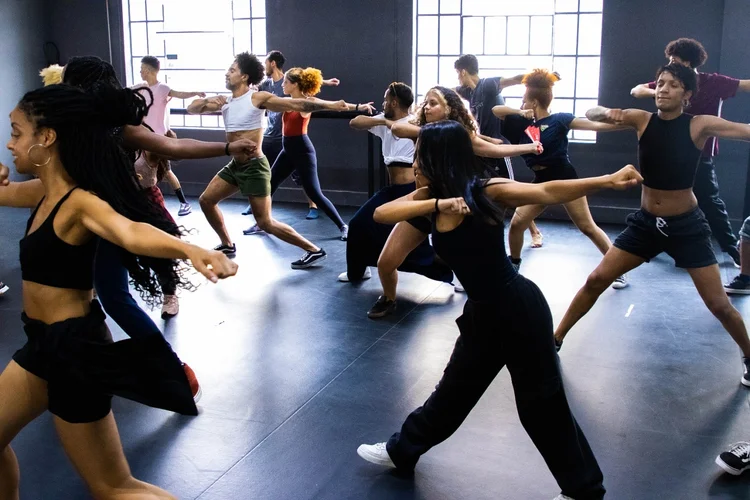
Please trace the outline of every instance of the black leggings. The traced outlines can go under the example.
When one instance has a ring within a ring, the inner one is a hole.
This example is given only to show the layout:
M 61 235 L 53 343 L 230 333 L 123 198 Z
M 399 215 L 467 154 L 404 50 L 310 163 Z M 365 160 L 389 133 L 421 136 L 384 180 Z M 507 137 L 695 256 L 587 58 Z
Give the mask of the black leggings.
M 271 195 L 273 195 L 283 181 L 287 179 L 295 171 L 298 175 L 303 189 L 308 198 L 314 202 L 341 230 L 345 224 L 343 220 L 330 200 L 322 194 L 317 173 L 317 160 L 314 146 L 307 135 L 283 137 L 283 149 L 272 166 L 271 187 Z

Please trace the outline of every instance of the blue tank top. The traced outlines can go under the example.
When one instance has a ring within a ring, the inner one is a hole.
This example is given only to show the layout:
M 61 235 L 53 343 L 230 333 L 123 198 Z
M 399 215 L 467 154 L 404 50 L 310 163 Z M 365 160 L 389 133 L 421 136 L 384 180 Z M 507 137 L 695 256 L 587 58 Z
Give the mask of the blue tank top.
M 439 232 L 436 227 L 436 214 L 432 216 L 432 240 L 435 251 L 448 265 L 460 281 L 470 299 L 478 301 L 494 300 L 503 295 L 505 286 L 518 275 L 508 258 L 504 242 L 504 225 L 487 223 L 480 217 L 469 215 L 453 230 L 445 232 Z

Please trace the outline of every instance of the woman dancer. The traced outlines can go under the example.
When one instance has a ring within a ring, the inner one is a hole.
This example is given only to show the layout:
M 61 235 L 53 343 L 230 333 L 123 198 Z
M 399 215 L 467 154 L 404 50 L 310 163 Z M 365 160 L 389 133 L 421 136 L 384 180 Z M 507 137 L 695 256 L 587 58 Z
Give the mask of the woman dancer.
M 428 91 L 414 121 L 393 123 L 390 129 L 394 136 L 416 140 L 423 125 L 444 120 L 451 120 L 460 123 L 470 135 L 475 156 L 487 158 L 497 158 L 538 153 L 537 144 L 513 145 L 499 145 L 492 141 L 483 139 L 477 133 L 477 127 L 475 122 L 459 95 L 453 89 L 437 86 Z M 396 225 L 380 255 L 378 262 L 378 271 L 383 289 L 383 293 L 369 311 L 367 316 L 373 319 L 383 317 L 396 310 L 396 291 L 398 280 L 398 269 L 412 251 L 424 242 L 430 232 L 430 227 L 421 219 L 415 219 Z M 456 291 L 462 291 L 460 283 L 456 283 Z M 417 187 L 421 187 L 418 180 Z
M 24 321 L 28 342 L 15 354 L 0 378 L 0 498 L 18 498 L 19 470 L 10 442 L 22 428 L 48 409 L 54 416 L 55 427 L 67 454 L 95 498 L 174 498 L 167 492 L 133 478 L 126 462 L 111 409 L 112 393 L 157 407 L 197 415 L 189 384 L 178 359 L 160 335 L 113 343 L 97 301 L 92 301 L 93 263 L 97 235 L 131 251 L 126 261 L 137 288 L 150 297 L 159 292 L 153 276 L 134 254 L 169 259 L 189 259 L 197 270 L 213 281 L 236 274 L 236 266 L 221 253 L 204 250 L 136 220 L 147 219 L 172 232 L 178 228 L 155 212 L 139 188 L 129 160 L 120 147 L 112 129 L 129 124 L 139 125 L 148 110 L 144 98 L 131 90 L 105 90 L 94 95 L 69 86 L 55 85 L 27 93 L 11 114 L 11 138 L 7 145 L 19 173 L 36 176 L 38 180 L 0 185 L 0 205 L 33 208 L 20 253 L 23 284 Z M 180 276 L 176 265 L 171 273 Z
M 535 173 L 534 183 L 542 183 L 554 180 L 577 179 L 578 175 L 569 158 L 568 151 L 568 134 L 570 130 L 588 130 L 601 132 L 625 129 L 620 126 L 594 122 L 566 113 L 550 113 L 549 108 L 553 98 L 552 87 L 560 76 L 543 69 L 537 69 L 525 76 L 523 82 L 527 87 L 521 110 L 517 110 L 506 106 L 495 106 L 492 113 L 504 121 L 503 128 L 504 134 L 512 143 L 519 144 L 532 142 L 525 131 L 530 127 L 536 127 L 540 132 L 540 139 L 544 147 L 544 153 L 538 156 L 524 155 L 527 166 Z M 606 253 L 612 245 L 606 233 L 593 221 L 586 197 L 564 203 L 564 208 L 577 228 L 592 241 L 602 254 Z M 534 219 L 544 212 L 546 205 L 537 204 L 517 208 L 513 216 L 509 230 L 510 259 L 516 268 L 520 268 L 524 233 Z M 612 286 L 615 290 L 625 288 L 628 284 L 626 275 L 617 277 Z
M 432 217 L 431 232 L 436 251 L 454 271 L 469 295 L 463 315 L 457 319 L 460 334 L 442 379 L 427 401 L 407 418 L 399 433 L 394 434 L 387 443 L 359 446 L 358 455 L 371 462 L 408 471 L 414 469 L 420 456 L 455 432 L 501 369 L 507 364 L 510 371 L 520 419 L 565 495 L 579 500 L 603 498 L 603 477 L 595 458 L 567 403 L 552 335 L 551 312 L 540 290 L 530 281 L 519 275 L 510 263 L 504 248 L 504 207 L 541 203 L 563 203 L 603 188 L 622 189 L 637 185 L 640 176 L 631 165 L 616 173 L 596 178 L 533 184 L 518 183 L 505 179 L 488 179 L 493 173 L 475 159 L 469 134 L 462 125 L 451 121 L 442 121 L 424 126 L 419 135 L 415 165 L 416 174 L 425 187 L 376 209 L 375 219 L 386 224 L 420 217 Z
M 742 351 L 744 368 L 741 384 L 750 387 L 750 340 L 741 315 L 731 304 L 722 286 L 721 277 L 711 241 L 711 232 L 703 212 L 699 208 L 692 188 L 701 153 L 707 140 L 712 137 L 750 141 L 750 125 L 731 122 L 709 115 L 690 116 L 682 111 L 697 88 L 697 78 L 694 71 L 680 64 L 672 63 L 659 69 L 656 76 L 656 114 L 634 109 L 621 110 L 598 107 L 588 111 L 586 116 L 591 120 L 627 126 L 636 130 L 639 137 L 639 165 L 644 179 L 640 210 L 627 216 L 628 227 L 617 237 L 616 241 L 576 295 L 555 332 L 556 342 L 559 346 L 571 328 L 587 313 L 614 278 L 637 267 L 665 251 L 673 258 L 676 266 L 687 270 L 699 294 L 710 311 L 721 323 Z
M 336 224 L 340 231 L 340 239 L 345 242 L 348 237 L 348 228 L 330 200 L 322 193 L 318 176 L 316 151 L 307 133 L 311 113 L 292 111 L 285 111 L 282 117 L 282 139 L 283 149 L 272 166 L 271 187 L 272 196 L 283 181 L 296 171 L 306 195 Z M 294 67 L 286 72 L 283 83 L 283 93 L 297 99 L 313 97 L 320 92 L 323 82 L 322 72 L 315 68 L 303 68 Z M 355 105 L 353 111 L 365 110 L 369 113 L 373 112 L 372 103 Z M 257 224 L 245 230 L 243 234 L 255 234 L 261 231 Z
M 94 271 L 95 289 L 105 311 L 123 330 L 129 336 L 135 338 L 153 335 L 162 336 L 161 330 L 138 305 L 131 295 L 128 283 L 128 269 L 123 265 L 122 250 L 118 245 L 102 239 L 98 245 Z M 145 126 L 127 124 L 119 130 L 124 146 L 134 151 L 148 151 L 170 158 L 178 159 L 207 158 L 226 155 L 227 150 L 232 154 L 249 153 L 255 150 L 255 144 L 247 140 L 239 140 L 229 144 L 205 142 L 189 139 L 177 139 L 156 134 Z M 62 78 L 65 83 L 76 86 L 88 91 L 102 86 L 114 89 L 122 88 L 113 68 L 110 64 L 94 56 L 72 57 L 63 70 Z M 185 363 L 184 369 L 190 383 L 196 401 L 200 399 L 202 391 L 194 371 Z M 177 313 L 176 301 L 171 298 L 163 301 L 161 314 L 168 317 Z M 160 296 L 156 295 L 147 301 L 153 303 L 158 302 Z M 168 286 L 165 294 L 175 288 Z M 164 265 L 157 262 L 156 267 Z

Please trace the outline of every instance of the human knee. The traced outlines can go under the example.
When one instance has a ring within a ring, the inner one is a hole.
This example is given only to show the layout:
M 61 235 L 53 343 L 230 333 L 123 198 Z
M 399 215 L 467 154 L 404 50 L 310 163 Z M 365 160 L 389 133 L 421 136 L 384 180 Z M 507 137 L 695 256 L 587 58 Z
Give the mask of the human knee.
M 256 223 L 261 230 L 270 233 L 274 230 L 274 220 L 270 217 L 263 217 L 261 218 L 256 218 Z
M 614 280 L 614 279 L 595 269 L 588 277 L 585 284 L 585 289 L 590 292 L 593 292 L 599 294 L 603 293 L 607 288 Z
M 398 267 L 403 260 L 396 257 L 393 253 L 389 252 L 382 252 L 378 259 L 377 266 L 379 273 L 384 274 L 382 273 L 388 274 L 396 271 Z
M 714 298 L 710 298 L 705 301 L 707 307 L 714 316 L 721 321 L 728 319 L 737 312 L 725 295 Z
M 530 225 L 532 221 L 526 220 L 522 217 L 517 214 L 512 218 L 510 225 L 510 231 L 517 232 L 522 232 L 527 230 Z
M 582 234 L 590 238 L 596 235 L 598 228 L 595 224 L 591 223 L 592 224 L 582 224 L 578 226 L 578 228 Z
M 218 201 L 214 199 L 205 192 L 199 196 L 199 203 L 202 210 L 212 207 L 218 204 Z

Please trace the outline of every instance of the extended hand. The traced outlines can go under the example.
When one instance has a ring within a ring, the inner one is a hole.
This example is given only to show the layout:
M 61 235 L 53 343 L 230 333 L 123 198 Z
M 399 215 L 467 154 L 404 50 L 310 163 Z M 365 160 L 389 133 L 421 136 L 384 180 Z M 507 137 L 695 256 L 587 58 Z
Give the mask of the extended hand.
M 621 124 L 624 122 L 625 112 L 621 109 L 609 109 L 606 113 L 606 118 L 607 122 L 615 124 Z
M 523 109 L 522 111 L 521 109 L 519 115 L 523 117 L 524 118 L 532 120 L 534 119 L 534 111 L 531 109 Z
M 224 279 L 237 274 L 238 266 L 224 254 L 220 252 L 212 250 L 206 250 L 199 247 L 193 247 L 188 257 L 195 269 L 212 282 L 216 283 L 220 279 Z
M 610 175 L 609 184 L 610 189 L 623 190 L 636 186 L 642 182 L 643 178 L 633 165 L 630 164 Z
M 373 102 L 369 102 L 367 103 L 363 103 L 358 105 L 356 109 L 356 110 L 361 112 L 365 112 L 370 115 L 372 115 L 375 111 L 375 109 L 373 105 Z
M 536 141 L 528 145 L 529 146 L 529 150 L 527 154 L 533 154 L 538 155 L 542 154 L 544 150 L 543 147 L 542 143 L 538 141 Z
M 438 211 L 442 213 L 460 215 L 465 215 L 470 214 L 471 211 L 466 203 L 464 198 L 460 197 L 455 198 L 443 199 L 438 201 Z
M 234 141 L 229 144 L 229 153 L 233 156 L 242 154 L 248 156 L 252 156 L 257 150 L 257 144 L 253 141 L 246 139 L 241 139 Z
M 222 95 L 218 95 L 207 99 L 207 101 L 218 105 L 221 106 L 225 105 L 227 103 L 227 99 L 226 96 Z
M 0 186 L 7 186 L 9 183 L 9 174 L 10 172 L 8 167 L 1 163 L 0 164 Z
M 336 78 L 332 78 L 323 81 L 324 84 L 330 86 L 337 86 L 340 84 L 340 80 Z
M 197 92 L 196 95 L 197 97 L 204 98 L 206 97 L 206 93 L 204 92 Z

